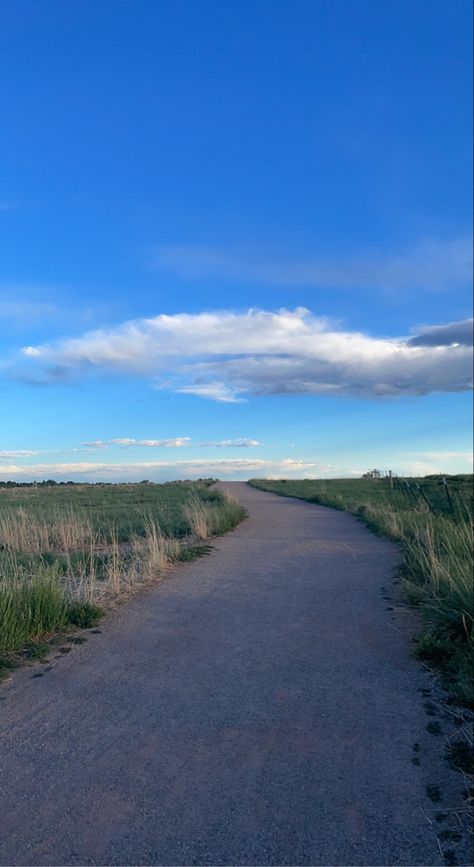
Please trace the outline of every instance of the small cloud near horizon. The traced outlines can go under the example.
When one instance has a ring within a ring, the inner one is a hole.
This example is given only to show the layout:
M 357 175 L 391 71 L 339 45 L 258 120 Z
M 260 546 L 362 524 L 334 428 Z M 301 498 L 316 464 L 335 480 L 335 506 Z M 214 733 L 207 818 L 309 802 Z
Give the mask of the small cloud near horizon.
M 241 438 L 231 439 L 213 442 L 214 441 L 198 443 L 202 447 L 231 448 L 246 448 L 257 447 L 261 445 L 260 441 L 255 439 Z
M 175 461 L 139 461 L 131 463 L 110 463 L 85 461 L 71 462 L 54 462 L 22 465 L 13 463 L 0 465 L 0 480 L 29 481 L 51 478 L 57 480 L 127 482 L 148 478 L 152 481 L 167 481 L 190 478 L 212 477 L 244 480 L 253 477 L 280 478 L 324 478 L 359 477 L 369 468 L 360 469 L 361 460 L 359 455 L 355 466 L 343 466 L 308 458 L 287 458 L 278 459 L 256 458 L 216 458 Z M 443 472 L 472 472 L 472 454 L 467 451 L 407 452 L 384 457 L 378 465 L 391 466 L 394 472 L 407 476 L 420 476 Z M 27 457 L 23 454 L 17 453 L 17 457 Z M 13 459 L 13 451 L 9 456 Z
M 181 461 L 141 461 L 127 464 L 121 463 L 67 462 L 30 465 L 5 465 L 0 468 L 3 477 L 15 480 L 32 480 L 44 478 L 98 481 L 102 480 L 113 481 L 140 480 L 146 476 L 159 481 L 174 479 L 228 476 L 236 476 L 240 478 L 246 478 L 259 473 L 279 471 L 282 476 L 295 470 L 299 471 L 303 468 L 323 473 L 327 472 L 325 465 L 314 461 L 302 459 L 290 467 L 285 461 L 258 459 L 229 458 L 219 459 L 210 458 Z

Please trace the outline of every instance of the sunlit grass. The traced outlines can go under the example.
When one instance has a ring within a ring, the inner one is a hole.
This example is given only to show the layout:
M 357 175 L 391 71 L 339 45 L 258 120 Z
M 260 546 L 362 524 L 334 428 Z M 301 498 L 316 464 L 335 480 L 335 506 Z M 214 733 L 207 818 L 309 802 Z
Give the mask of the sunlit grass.
M 58 495 L 56 489 L 31 489 L 0 492 L 0 656 L 20 650 L 29 642 L 73 625 L 81 627 L 92 626 L 103 608 L 163 574 L 171 564 L 197 555 L 200 545 L 212 536 L 232 529 L 246 514 L 237 501 L 205 485 L 189 483 L 172 485 L 147 485 L 145 494 L 142 485 L 113 486 L 106 491 L 102 523 L 98 506 L 102 493 L 92 486 L 89 492 L 86 485 L 61 491 L 62 508 L 58 507 Z M 133 502 L 130 495 L 134 487 L 138 502 Z M 128 526 L 125 520 L 123 498 L 128 519 Z M 87 496 L 93 506 L 88 507 Z
M 251 485 L 282 495 L 292 496 L 346 510 L 361 518 L 375 532 L 388 536 L 402 545 L 404 556 L 402 571 L 404 597 L 422 611 L 425 627 L 418 640 L 417 655 L 441 670 L 448 685 L 459 701 L 473 705 L 474 604 L 472 505 L 472 477 L 465 477 L 451 482 L 451 506 L 441 480 L 421 480 L 432 508 L 431 512 L 423 497 L 411 497 L 399 490 L 393 490 L 387 480 L 252 480 Z

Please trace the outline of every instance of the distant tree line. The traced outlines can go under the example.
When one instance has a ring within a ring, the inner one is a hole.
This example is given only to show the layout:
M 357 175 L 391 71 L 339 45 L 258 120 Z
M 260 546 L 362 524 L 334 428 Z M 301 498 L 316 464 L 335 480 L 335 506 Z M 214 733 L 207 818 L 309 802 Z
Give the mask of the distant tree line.
M 130 482 L 106 482 L 102 481 L 98 482 L 76 482 L 71 480 L 58 482 L 52 479 L 37 481 L 23 481 L 21 482 L 9 480 L 0 480 L 0 488 L 17 488 L 71 486 L 79 485 L 104 486 L 110 486 L 128 484 L 144 484 L 148 485 L 161 484 L 170 485 L 200 483 L 209 486 L 215 483 L 217 479 L 209 477 L 205 478 L 168 481 L 163 483 L 153 482 L 149 480 L 142 480 L 138 483 Z
M 25 482 L 20 482 L 9 480 L 5 481 L 0 479 L 0 487 L 16 488 L 19 487 L 49 487 L 81 484 L 71 481 L 64 481 L 58 482 L 49 478 L 48 480 Z

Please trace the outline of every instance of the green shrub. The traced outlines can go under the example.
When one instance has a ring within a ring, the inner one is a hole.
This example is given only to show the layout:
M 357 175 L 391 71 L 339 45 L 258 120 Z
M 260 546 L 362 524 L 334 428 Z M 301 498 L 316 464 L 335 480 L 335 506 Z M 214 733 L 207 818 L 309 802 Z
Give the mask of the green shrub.
M 55 574 L 46 572 L 31 579 L 26 579 L 0 584 L 0 653 L 6 653 L 18 650 L 28 641 L 34 640 L 56 629 L 64 628 L 68 621 L 67 611 L 68 605 L 63 591 Z
M 98 606 L 90 602 L 75 600 L 68 605 L 67 614 L 68 623 L 84 629 L 94 626 L 100 619 L 103 615 L 103 610 Z

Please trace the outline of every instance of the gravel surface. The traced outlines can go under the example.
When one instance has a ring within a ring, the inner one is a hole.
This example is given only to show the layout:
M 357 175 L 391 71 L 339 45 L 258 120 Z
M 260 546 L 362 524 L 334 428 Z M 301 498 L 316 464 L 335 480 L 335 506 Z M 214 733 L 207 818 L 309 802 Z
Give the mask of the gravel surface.
M 411 615 L 397 604 L 393 576 L 400 555 L 396 546 L 369 533 L 361 523 L 344 513 L 258 491 L 241 482 L 226 485 L 248 509 L 249 518 L 233 532 L 217 541 L 211 555 L 173 569 L 165 580 L 138 595 L 104 621 L 101 634 L 89 632 L 88 641 L 45 665 L 21 669 L 0 691 L 0 864 L 5 865 L 429 865 L 443 864 L 431 817 L 436 806 L 425 795 L 441 761 L 435 737 L 426 731 L 427 719 L 420 688 L 427 688 L 427 675 L 410 657 Z M 420 766 L 412 763 L 414 743 L 420 744 Z

